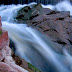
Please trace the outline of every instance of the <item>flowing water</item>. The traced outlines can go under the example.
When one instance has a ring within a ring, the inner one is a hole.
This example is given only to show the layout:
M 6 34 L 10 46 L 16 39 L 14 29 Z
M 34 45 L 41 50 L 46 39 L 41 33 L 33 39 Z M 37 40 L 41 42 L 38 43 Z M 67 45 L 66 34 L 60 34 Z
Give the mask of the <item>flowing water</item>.
M 12 41 L 14 42 L 16 49 L 15 53 L 26 60 L 27 61 L 29 62 L 38 68 L 43 72 L 72 72 L 72 58 L 68 53 L 66 50 L 62 50 L 58 52 L 57 53 L 56 48 L 59 48 L 51 42 L 48 37 L 44 35 L 30 27 L 27 27 L 27 24 L 19 24 L 15 23 L 16 19 L 15 21 L 15 17 L 17 13 L 17 11 L 25 6 L 28 6 L 26 5 L 3 5 L 1 6 L 0 7 L 0 15 L 2 18 L 2 27 L 3 29 L 8 31 L 9 36 Z M 58 2 L 58 4 L 53 6 L 51 5 L 41 5 L 45 8 L 49 8 L 48 7 L 52 9 L 62 10 L 66 10 L 64 11 L 68 10 L 72 12 L 71 9 L 71 8 L 69 9 L 68 7 L 72 7 L 72 6 L 68 1 L 64 1 L 59 3 Z M 58 6 L 59 4 L 60 4 L 59 9 Z M 37 3 L 32 3 L 32 4 L 36 4 Z M 61 6 L 62 3 L 63 6 Z M 30 5 L 31 5 L 31 4 L 27 4 Z M 65 2 L 66 4 L 64 4 Z M 65 5 L 67 4 L 67 6 Z

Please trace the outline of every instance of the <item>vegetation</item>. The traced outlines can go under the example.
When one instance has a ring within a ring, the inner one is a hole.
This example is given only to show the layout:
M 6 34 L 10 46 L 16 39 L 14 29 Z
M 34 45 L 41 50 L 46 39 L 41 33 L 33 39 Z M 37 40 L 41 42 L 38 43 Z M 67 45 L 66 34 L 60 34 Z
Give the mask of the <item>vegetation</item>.
M 0 34 L 1 36 L 2 32 L 0 29 Z
M 32 70 L 30 71 L 33 72 L 42 72 L 31 64 L 29 62 L 28 64 L 28 69 Z

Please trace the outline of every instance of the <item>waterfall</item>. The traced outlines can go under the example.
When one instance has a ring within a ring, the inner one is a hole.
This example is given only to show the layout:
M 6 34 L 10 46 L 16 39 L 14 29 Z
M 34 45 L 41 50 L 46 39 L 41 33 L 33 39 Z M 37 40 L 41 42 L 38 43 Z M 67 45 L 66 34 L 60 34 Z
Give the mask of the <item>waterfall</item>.
M 66 50 L 62 50 L 62 54 L 61 52 L 57 53 L 55 49 L 56 47 L 57 49 L 57 46 L 51 42 L 49 38 L 46 36 L 42 34 L 38 31 L 30 27 L 27 27 L 27 24 L 18 24 L 13 21 L 15 21 L 15 17 L 17 13 L 17 11 L 25 6 L 27 6 L 27 4 L 23 5 L 7 5 L 3 6 L 5 5 L 0 6 L 0 15 L 2 18 L 2 27 L 3 29 L 8 31 L 8 34 L 10 38 L 15 44 L 16 49 L 15 53 L 26 60 L 27 61 L 34 65 L 35 66 L 43 72 L 72 72 L 72 56 L 70 56 L 68 52 Z M 49 7 L 54 9 L 58 7 L 55 4 L 54 6 L 50 5 L 41 5 L 44 7 Z M 32 5 L 32 3 L 30 4 L 28 4 L 28 6 Z M 67 4 L 69 4 L 68 2 Z
M 72 14 L 72 6 L 70 2 L 68 1 L 70 0 L 66 0 L 64 1 L 59 3 L 55 6 L 56 10 L 61 11 L 70 11 L 71 16 Z

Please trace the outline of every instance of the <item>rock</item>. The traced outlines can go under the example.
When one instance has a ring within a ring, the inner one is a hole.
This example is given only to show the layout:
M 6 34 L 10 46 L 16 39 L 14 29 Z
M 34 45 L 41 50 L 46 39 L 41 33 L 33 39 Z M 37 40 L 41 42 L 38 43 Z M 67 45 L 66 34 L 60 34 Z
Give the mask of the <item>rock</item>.
M 46 15 L 55 14 L 59 12 L 57 11 L 55 11 L 48 8 L 42 8 L 41 10 L 40 8 L 40 13 L 44 15 Z
M 19 23 L 19 21 L 25 22 L 26 20 L 30 20 L 33 19 L 33 18 L 38 16 L 40 13 L 40 11 L 38 10 L 42 9 L 42 8 L 41 4 L 37 4 L 39 5 L 34 5 L 31 9 L 29 6 L 25 7 L 20 10 L 19 11 L 17 15 L 16 20 L 17 18 Z M 24 21 L 22 21 L 22 20 L 23 20 Z
M 46 20 L 65 20 L 63 19 L 70 16 L 70 12 L 61 12 L 59 13 L 52 14 L 48 15 L 44 15 L 44 14 L 38 16 L 32 19 L 34 20 L 31 21 L 36 22 L 40 22 Z
M 40 31 L 40 32 L 42 32 L 43 34 L 46 34 L 54 42 L 60 45 L 65 48 L 64 46 L 68 45 L 68 47 L 66 47 L 66 48 L 71 50 L 70 48 L 71 48 L 71 45 L 72 45 L 72 33 L 71 32 L 72 31 L 72 23 L 70 21 L 63 21 L 63 20 L 50 20 L 45 17 L 42 16 L 42 17 L 40 16 L 40 18 L 39 17 L 37 19 L 36 18 L 33 21 L 35 21 L 35 22 L 33 22 L 33 24 L 31 24 L 32 27 Z M 72 54 L 72 52 L 70 51 L 71 54 Z M 44 19 L 46 19 L 44 20 Z M 70 47 L 69 46 L 70 46 Z
M 72 17 L 67 17 L 63 20 L 70 23 L 72 23 Z
M 34 14 L 38 14 L 38 16 L 35 16 L 31 17 L 33 18 L 29 17 L 25 20 L 25 22 L 21 19 L 21 21 L 18 20 L 19 23 L 23 22 L 22 23 L 27 23 L 28 25 L 29 26 L 30 26 L 38 30 L 42 33 L 47 35 L 51 40 L 52 41 L 63 48 L 67 48 L 65 49 L 71 50 L 71 49 L 72 45 L 72 31 L 71 33 L 72 29 L 72 17 L 70 17 L 70 12 L 68 11 L 64 12 L 63 10 L 62 12 L 58 11 L 51 10 L 47 8 L 40 8 L 39 6 L 38 11 L 36 8 L 32 7 L 31 9 L 32 11 L 30 14 L 29 12 L 30 16 L 32 16 L 32 13 L 33 12 L 37 12 Z M 72 53 L 71 51 L 70 51 L 71 55 Z M 36 6 L 37 8 L 37 5 Z
M 3 62 L 0 62 L 0 72 L 17 72 L 17 71 L 12 69 L 9 65 Z
M 23 59 L 18 56 L 15 55 L 13 51 L 12 52 L 11 56 L 12 56 L 16 64 L 26 69 L 28 69 L 28 63 Z
M 27 6 L 18 11 L 18 14 L 16 18 L 19 19 L 19 18 L 23 18 L 26 13 L 31 9 L 29 6 Z
M 8 39 L 8 34 L 6 30 L 5 33 L 4 31 L 0 37 L 0 49 L 4 48 L 4 46 L 9 44 Z
M 1 51 L 0 49 L 0 61 L 2 61 L 3 60 L 5 56 L 2 49 Z

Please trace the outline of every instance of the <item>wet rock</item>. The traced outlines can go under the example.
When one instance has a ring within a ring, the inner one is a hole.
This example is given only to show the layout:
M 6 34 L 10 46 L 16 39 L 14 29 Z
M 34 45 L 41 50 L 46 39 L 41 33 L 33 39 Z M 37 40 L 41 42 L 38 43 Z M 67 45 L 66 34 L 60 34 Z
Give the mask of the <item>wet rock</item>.
M 26 13 L 31 9 L 29 6 L 27 6 L 18 11 L 18 14 L 16 18 L 18 19 L 23 18 Z
M 41 4 L 37 4 L 39 5 L 34 5 L 31 9 L 29 6 L 25 7 L 20 10 L 19 11 L 17 17 L 15 18 L 19 20 L 17 21 L 21 21 L 22 18 L 23 22 L 27 21 L 25 20 L 30 20 L 39 15 L 40 13 L 40 11 L 38 11 L 42 8 Z
M 56 20 L 56 21 L 55 20 L 47 20 L 47 19 L 44 20 L 41 17 L 40 22 L 39 21 L 38 22 L 36 21 L 36 23 L 34 23 L 31 25 L 34 28 L 38 30 L 44 34 L 46 34 L 52 41 L 62 46 L 63 47 L 65 48 L 64 46 L 68 45 L 68 47 L 66 47 L 68 49 L 68 48 L 70 49 L 72 44 L 72 32 L 71 31 L 72 31 L 72 23 L 61 20 Z M 70 53 L 72 54 L 71 50 Z M 34 20 L 37 20 L 38 18 Z M 69 47 L 70 46 L 70 48 Z M 43 17 L 44 18 L 44 17 Z M 41 19 L 42 19 L 42 20 Z M 43 20 L 43 21 L 42 21 Z
M 43 14 L 38 16 L 34 18 L 33 17 L 33 22 L 40 22 L 46 20 L 65 20 L 63 19 L 70 16 L 70 12 L 59 12 L 61 13 L 57 13 L 46 15 Z
M 42 8 L 41 10 L 40 8 L 40 13 L 46 15 L 55 14 L 59 12 L 57 11 L 55 11 L 48 8 Z
M 8 39 L 8 34 L 6 30 L 5 33 L 4 31 L 0 37 L 0 49 L 4 48 L 4 46 L 9 44 Z
M 51 10 L 47 8 L 40 8 L 40 6 L 41 5 L 36 5 L 37 8 L 39 6 L 39 8 L 37 9 L 33 7 L 32 9 L 31 7 L 32 12 L 28 14 L 31 14 L 28 16 L 27 14 L 28 17 L 25 21 L 25 22 L 21 19 L 21 21 L 18 20 L 19 23 L 23 22 L 22 23 L 27 23 L 28 25 L 29 26 L 30 26 L 38 30 L 42 33 L 47 35 L 51 40 L 52 41 L 63 48 L 69 49 L 68 48 L 70 49 L 72 45 L 72 17 L 70 17 L 70 12 L 68 11 L 64 12 L 63 10 L 62 12 L 58 11 Z M 31 17 L 33 12 L 34 14 L 35 12 L 34 16 L 36 14 L 37 15 L 38 13 L 38 16 L 35 16 Z M 72 54 L 71 50 L 70 53 Z
M 12 69 L 9 65 L 3 62 L 0 62 L 0 72 L 17 72 L 17 71 Z
M 68 17 L 63 20 L 70 23 L 72 23 L 72 17 Z
M 3 60 L 5 56 L 2 49 L 1 51 L 0 49 L 0 61 L 2 61 Z
M 28 63 L 23 59 L 18 56 L 15 55 L 13 51 L 12 52 L 11 56 L 12 56 L 16 64 L 26 69 L 28 69 Z

